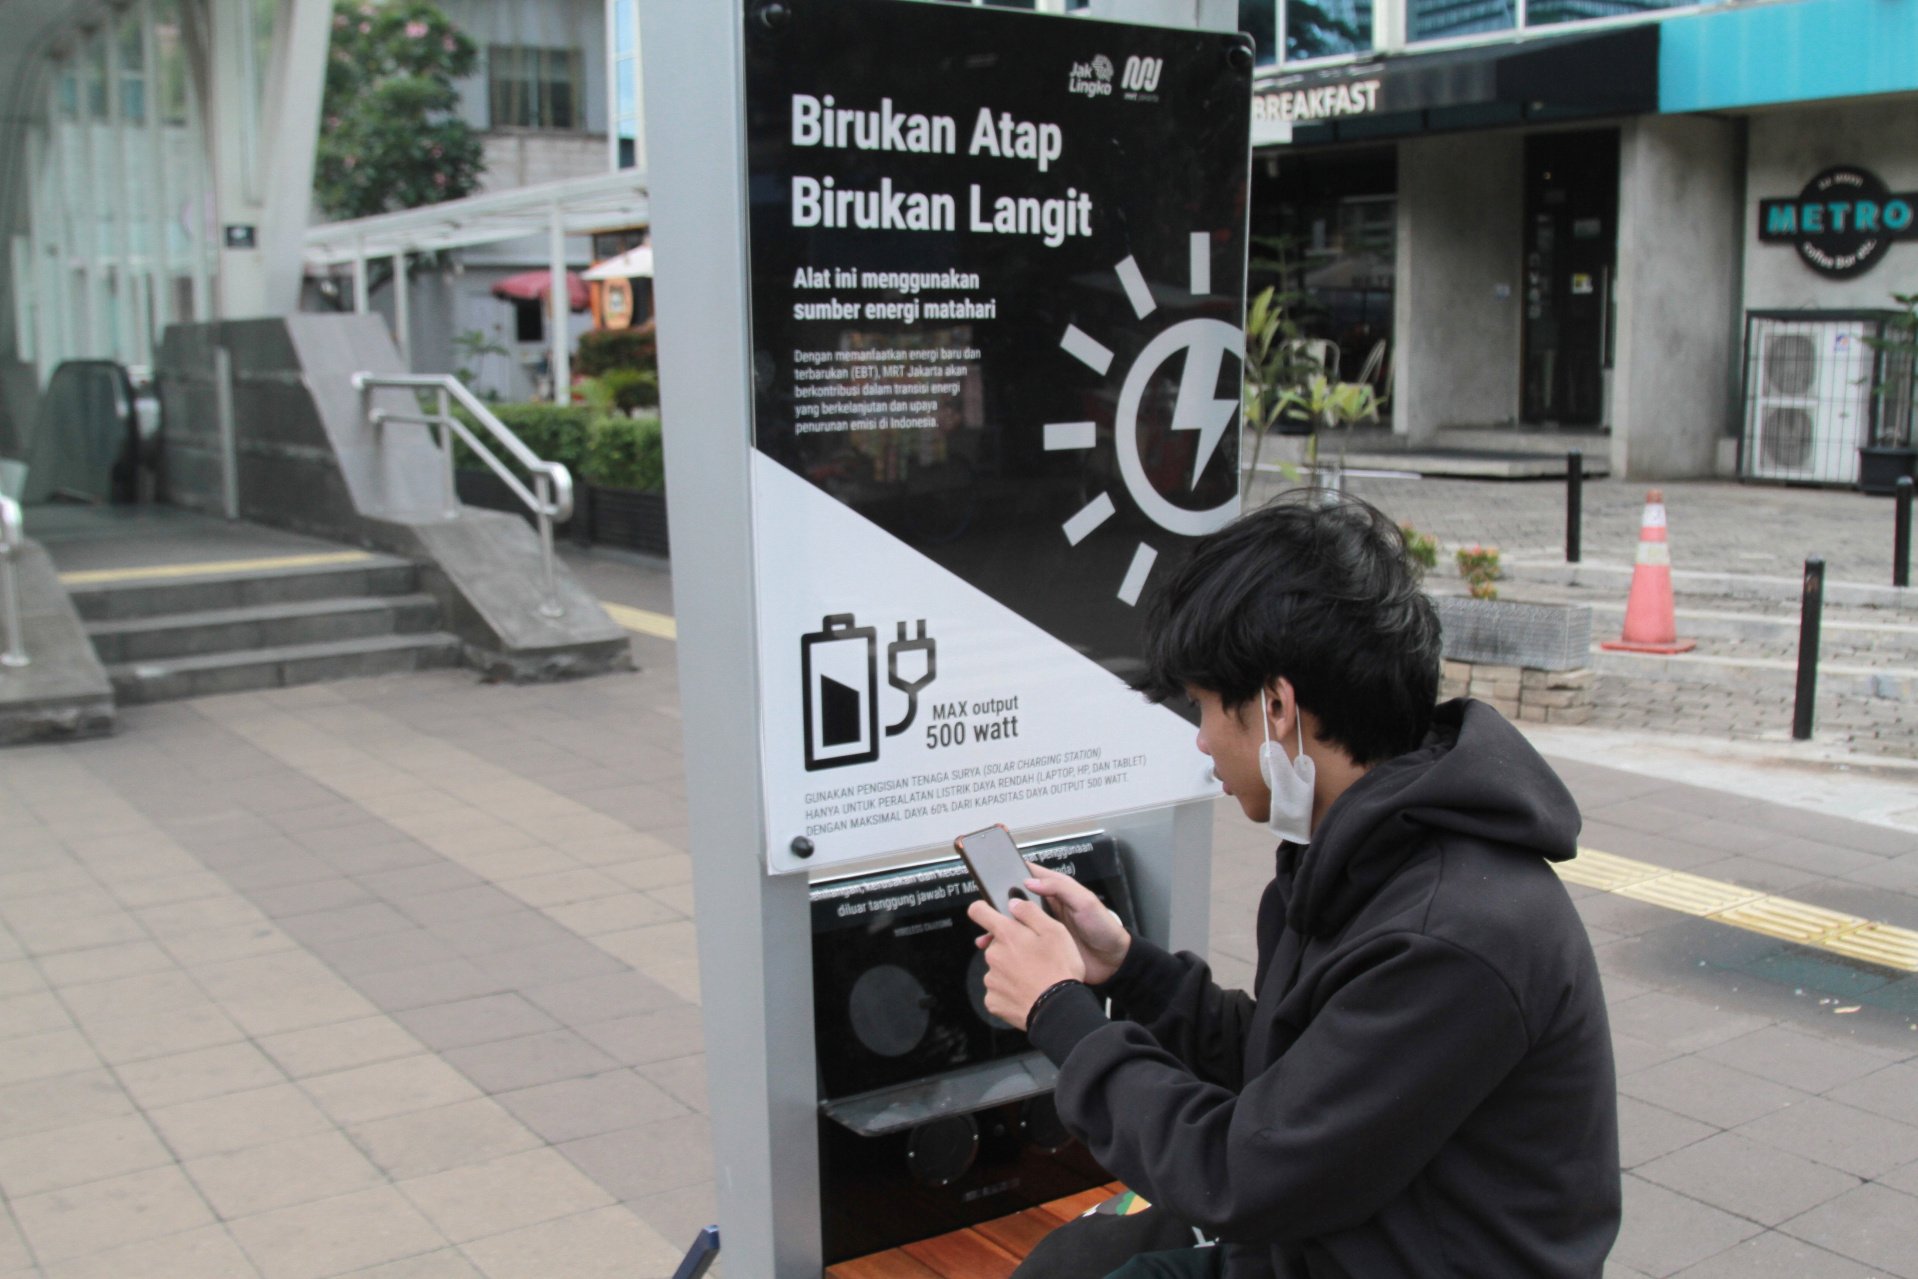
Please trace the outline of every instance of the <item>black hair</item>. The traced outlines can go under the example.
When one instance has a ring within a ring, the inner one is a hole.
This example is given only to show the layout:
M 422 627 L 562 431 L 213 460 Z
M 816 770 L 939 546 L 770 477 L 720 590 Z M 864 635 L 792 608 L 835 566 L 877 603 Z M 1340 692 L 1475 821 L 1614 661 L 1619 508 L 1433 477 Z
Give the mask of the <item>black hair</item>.
M 1441 639 L 1436 610 L 1420 588 L 1420 572 L 1406 554 L 1403 534 L 1383 513 L 1362 500 L 1311 489 L 1282 497 L 1198 541 L 1185 561 L 1149 600 L 1145 617 L 1145 673 L 1134 685 L 1157 703 L 1180 697 L 1193 688 L 1215 693 L 1230 711 L 1258 698 L 1271 680 L 1282 675 L 1292 683 L 1299 704 L 1316 716 L 1323 737 L 1365 766 L 1418 747 L 1430 725 L 1438 691 Z

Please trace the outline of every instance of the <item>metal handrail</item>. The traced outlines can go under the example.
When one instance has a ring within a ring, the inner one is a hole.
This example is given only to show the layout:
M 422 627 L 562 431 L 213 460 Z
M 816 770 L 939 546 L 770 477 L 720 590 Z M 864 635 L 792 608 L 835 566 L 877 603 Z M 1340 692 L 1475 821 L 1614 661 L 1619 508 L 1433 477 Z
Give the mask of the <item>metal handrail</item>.
M 436 428 L 444 463 L 444 518 L 455 519 L 461 514 L 455 479 L 453 440 L 456 436 L 499 477 L 536 518 L 542 558 L 544 596 L 538 610 L 542 616 L 559 618 L 564 610 L 559 598 L 554 557 L 553 524 L 570 518 L 574 509 L 574 486 L 570 471 L 564 464 L 541 459 L 476 396 L 456 378 L 447 374 L 380 375 L 359 371 L 350 380 L 361 396 L 363 416 L 376 428 L 389 423 Z M 437 396 L 437 412 L 399 413 L 373 407 L 371 397 L 379 389 L 430 391 Z M 504 451 L 534 478 L 531 490 L 468 425 L 451 413 L 449 401 L 457 401 Z
M 0 640 L 5 644 L 0 649 L 0 667 L 15 669 L 27 667 L 29 660 L 25 646 L 23 617 L 16 566 L 19 551 L 24 543 L 24 525 L 20 506 L 11 498 L 0 494 Z

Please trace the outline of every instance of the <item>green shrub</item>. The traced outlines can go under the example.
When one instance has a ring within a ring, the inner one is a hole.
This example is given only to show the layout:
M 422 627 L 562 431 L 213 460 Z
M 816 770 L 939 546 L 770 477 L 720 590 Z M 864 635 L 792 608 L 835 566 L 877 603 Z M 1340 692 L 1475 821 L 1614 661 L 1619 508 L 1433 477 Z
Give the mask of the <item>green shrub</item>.
M 586 406 L 565 406 L 542 402 L 496 404 L 489 406 L 491 412 L 537 456 L 544 460 L 562 463 L 577 475 L 586 459 L 589 439 L 599 412 Z M 468 468 L 484 468 L 485 463 L 471 453 L 461 441 L 456 441 L 456 465 Z M 455 414 L 485 442 L 490 438 L 465 410 L 456 408 Z M 517 473 L 523 473 L 502 447 L 489 445 L 491 451 Z
M 1433 535 L 1422 532 L 1409 523 L 1403 523 L 1399 526 L 1402 533 L 1408 559 L 1426 570 L 1434 569 L 1437 563 L 1438 541 Z
M 601 375 L 600 380 L 618 410 L 629 414 L 642 409 L 658 407 L 659 401 L 657 373 L 649 369 L 629 368 L 614 368 Z
M 1494 583 L 1501 576 L 1499 548 L 1475 544 L 1468 547 L 1461 547 L 1454 554 L 1461 576 L 1467 581 L 1469 594 L 1474 598 L 1492 600 L 1498 599 L 1498 591 Z
M 576 372 L 589 377 L 598 377 L 614 369 L 634 369 L 657 370 L 655 325 L 648 323 L 621 330 L 590 330 L 579 338 L 573 364 Z
M 659 419 L 652 416 L 633 418 L 615 416 L 601 419 L 593 429 L 585 463 L 585 475 L 593 484 L 645 491 L 662 491 L 664 486 L 663 433 Z

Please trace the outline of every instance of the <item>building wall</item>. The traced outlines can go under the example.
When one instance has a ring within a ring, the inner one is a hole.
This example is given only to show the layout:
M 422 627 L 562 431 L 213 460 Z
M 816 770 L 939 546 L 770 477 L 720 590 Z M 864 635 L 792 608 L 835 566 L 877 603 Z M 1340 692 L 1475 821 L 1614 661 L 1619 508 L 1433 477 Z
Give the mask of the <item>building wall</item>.
M 1512 421 L 1517 417 L 1520 389 L 1521 265 L 1523 138 L 1515 132 L 1413 138 L 1400 142 L 1398 157 L 1398 228 L 1394 330 L 1398 346 L 1393 411 L 1395 430 L 1422 442 L 1444 426 L 1481 426 Z
M 487 165 L 478 192 L 484 195 L 531 185 L 602 174 L 608 171 L 607 143 L 604 134 L 566 133 L 543 131 L 495 131 L 482 137 Z
M 1611 421 L 1613 473 L 1633 477 L 1678 478 L 1714 474 L 1721 441 L 1733 419 L 1739 332 L 1740 191 L 1737 122 L 1694 117 L 1649 116 L 1630 121 L 1622 128 L 1615 356 Z
M 1918 241 L 1893 243 L 1878 264 L 1848 281 L 1833 279 L 1814 272 L 1790 245 L 1758 244 L 1759 200 L 1795 196 L 1814 175 L 1836 164 L 1856 165 L 1877 173 L 1895 193 L 1918 191 L 1918 98 L 1893 101 L 1789 108 L 1755 115 L 1750 119 L 1749 181 L 1743 217 L 1745 306 L 1751 309 L 1841 309 L 1890 307 L 1890 293 L 1918 290 Z

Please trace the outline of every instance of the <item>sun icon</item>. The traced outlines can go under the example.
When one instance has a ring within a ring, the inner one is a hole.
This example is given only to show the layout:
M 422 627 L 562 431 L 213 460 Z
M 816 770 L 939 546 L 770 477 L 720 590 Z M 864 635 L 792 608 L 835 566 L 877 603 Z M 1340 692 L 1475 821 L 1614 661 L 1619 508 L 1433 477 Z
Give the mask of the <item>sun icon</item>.
M 1241 409 L 1238 395 L 1220 399 L 1216 389 L 1226 356 L 1243 361 L 1242 330 L 1224 321 L 1202 317 L 1182 321 L 1158 333 L 1141 351 L 1124 378 L 1112 425 L 1120 473 L 1135 504 L 1162 530 L 1183 537 L 1201 536 L 1223 526 L 1237 513 L 1237 493 L 1211 509 L 1196 510 L 1174 504 L 1153 483 L 1140 456 L 1138 414 L 1147 389 L 1162 366 L 1176 355 L 1185 354 L 1169 429 L 1198 432 L 1190 485 L 1194 489 Z M 1113 351 L 1075 325 L 1069 324 L 1059 343 L 1062 350 L 1102 377 L 1108 374 L 1115 358 Z M 1111 493 L 1102 491 L 1061 526 L 1070 544 L 1076 546 L 1117 512 Z M 1045 423 L 1044 447 L 1047 451 L 1088 450 L 1098 446 L 1096 421 Z M 1158 305 L 1135 258 L 1127 256 L 1113 268 L 1138 320 L 1153 315 Z M 1117 597 L 1128 606 L 1137 604 L 1159 551 L 1142 539 L 1118 589 Z M 1203 232 L 1190 234 L 1189 293 L 1196 298 L 1211 294 L 1211 237 Z

